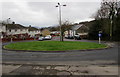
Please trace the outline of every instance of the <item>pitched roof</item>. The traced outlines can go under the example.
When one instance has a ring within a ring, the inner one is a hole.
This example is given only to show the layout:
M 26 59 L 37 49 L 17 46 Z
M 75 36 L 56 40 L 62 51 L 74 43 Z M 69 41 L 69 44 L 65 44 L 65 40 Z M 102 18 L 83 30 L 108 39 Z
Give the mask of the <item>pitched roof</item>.
M 27 29 L 27 28 L 19 24 L 7 24 L 6 27 L 8 29 Z
M 27 27 L 29 31 L 33 31 L 40 30 L 34 27 Z
M 76 25 L 72 27 L 72 30 L 76 30 L 83 26 L 83 24 L 79 25 Z
M 72 30 L 77 30 L 81 27 L 83 26 L 87 28 L 88 30 L 89 28 L 88 27 L 82 24 L 78 25 L 76 25 L 72 27 Z

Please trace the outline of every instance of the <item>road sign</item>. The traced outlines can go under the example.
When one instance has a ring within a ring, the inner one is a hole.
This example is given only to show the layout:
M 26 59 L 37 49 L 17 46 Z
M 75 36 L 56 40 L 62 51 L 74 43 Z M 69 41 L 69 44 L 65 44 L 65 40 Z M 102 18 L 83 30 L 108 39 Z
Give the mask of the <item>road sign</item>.
M 100 37 L 103 35 L 100 33 L 97 35 Z
M 98 34 L 99 38 L 99 44 L 101 44 L 101 38 L 102 34 L 100 33 Z

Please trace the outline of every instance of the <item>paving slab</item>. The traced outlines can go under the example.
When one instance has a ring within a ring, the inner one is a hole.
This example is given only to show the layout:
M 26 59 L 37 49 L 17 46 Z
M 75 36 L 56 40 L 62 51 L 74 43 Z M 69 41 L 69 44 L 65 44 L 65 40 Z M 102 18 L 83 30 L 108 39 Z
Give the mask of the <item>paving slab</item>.
M 2 65 L 2 74 L 8 74 L 14 70 L 20 67 L 22 65 Z
M 114 65 L 105 65 L 107 66 L 95 65 L 84 66 L 78 65 L 3 65 L 3 74 L 6 75 L 6 74 L 9 75 L 118 75 L 118 66 Z

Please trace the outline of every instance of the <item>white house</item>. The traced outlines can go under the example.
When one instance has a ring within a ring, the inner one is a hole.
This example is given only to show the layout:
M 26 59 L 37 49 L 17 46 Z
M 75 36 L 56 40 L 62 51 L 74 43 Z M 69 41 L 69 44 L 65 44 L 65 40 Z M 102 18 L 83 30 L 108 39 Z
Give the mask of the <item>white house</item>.
M 22 34 L 28 33 L 28 29 L 8 29 L 7 31 L 7 35 L 11 35 Z
M 15 24 L 15 22 L 13 22 L 9 19 L 8 19 L 4 21 L 0 21 L 0 35 L 1 33 L 0 37 L 3 38 L 3 34 L 2 36 L 3 32 L 4 32 L 6 36 L 13 35 L 18 36 L 18 38 L 22 36 L 26 37 L 25 36 L 27 35 L 31 37 L 35 37 L 34 36 L 41 33 L 42 32 L 38 29 L 34 27 L 26 27 L 19 24 Z
M 11 35 L 22 34 L 28 33 L 28 29 L 25 27 L 19 24 L 6 24 L 6 27 L 7 31 L 6 29 L 7 35 Z
M 42 32 L 38 29 L 34 27 L 31 27 L 31 24 L 28 28 L 28 33 L 30 36 L 31 37 L 35 37 L 36 35 L 40 35 L 41 33 Z
M 30 31 L 27 33 L 31 36 L 29 37 L 33 37 L 37 35 L 37 34 L 41 34 L 41 31 L 39 30 L 35 30 L 37 31 Z
M 0 23 L 0 32 L 6 32 L 6 26 L 4 24 Z
M 86 26 L 82 24 L 78 25 L 74 25 L 71 29 L 72 30 L 66 31 L 65 32 L 65 37 L 69 36 L 72 37 L 73 37 L 77 34 L 81 36 L 85 35 L 86 37 L 88 34 L 88 30 L 90 29 Z
M 6 26 L 4 24 L 0 23 L 0 38 L 3 38 L 3 33 L 7 32 L 6 31 Z

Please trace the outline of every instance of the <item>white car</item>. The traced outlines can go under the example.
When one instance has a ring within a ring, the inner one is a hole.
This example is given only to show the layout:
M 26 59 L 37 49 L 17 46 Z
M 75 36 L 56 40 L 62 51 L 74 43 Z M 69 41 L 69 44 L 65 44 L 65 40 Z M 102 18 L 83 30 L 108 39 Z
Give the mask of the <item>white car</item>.
M 40 41 L 44 40 L 44 38 L 45 37 L 41 36 L 37 39 Z
M 46 40 L 51 40 L 52 38 L 52 36 L 50 35 L 48 35 L 43 38 Z

